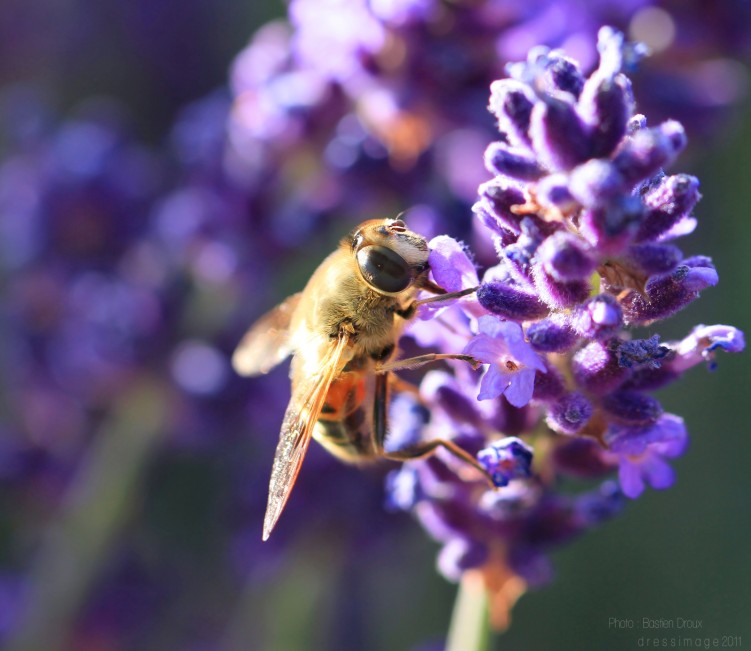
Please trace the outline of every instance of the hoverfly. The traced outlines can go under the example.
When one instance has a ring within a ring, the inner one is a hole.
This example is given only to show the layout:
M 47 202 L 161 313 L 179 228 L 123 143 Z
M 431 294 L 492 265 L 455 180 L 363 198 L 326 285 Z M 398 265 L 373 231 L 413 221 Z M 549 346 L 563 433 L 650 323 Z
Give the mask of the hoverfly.
M 462 296 L 472 292 L 474 288 L 450 294 L 428 279 L 428 242 L 398 219 L 367 220 L 342 239 L 338 248 L 318 267 L 302 292 L 292 295 L 257 321 L 245 335 L 231 358 L 235 371 L 244 376 L 265 374 L 292 353 L 291 371 L 292 396 L 284 416 L 271 474 L 267 507 L 263 528 L 263 541 L 268 539 L 287 502 L 312 437 L 337 457 L 351 464 L 381 458 L 403 461 L 428 456 L 440 446 L 478 469 L 485 477 L 487 473 L 470 454 L 449 440 L 431 439 L 392 453 L 384 450 L 389 388 L 400 381 L 389 373 L 396 369 L 413 368 L 441 359 L 462 359 L 476 365 L 477 361 L 466 355 L 428 354 L 408 359 L 392 361 L 402 329 L 420 304 Z M 435 296 L 418 301 L 416 297 L 421 289 Z

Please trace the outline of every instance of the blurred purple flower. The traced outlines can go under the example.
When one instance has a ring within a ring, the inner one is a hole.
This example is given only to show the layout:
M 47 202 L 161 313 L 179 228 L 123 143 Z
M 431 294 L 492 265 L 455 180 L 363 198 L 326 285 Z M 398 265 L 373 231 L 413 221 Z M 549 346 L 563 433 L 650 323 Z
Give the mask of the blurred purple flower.
M 668 414 L 655 423 L 639 429 L 611 427 L 605 438 L 611 451 L 618 455 L 619 479 L 624 494 L 633 500 L 642 494 L 645 483 L 658 490 L 663 490 L 672 486 L 675 480 L 675 473 L 665 459 L 678 457 L 684 453 L 688 442 L 688 437 L 682 418 Z
M 490 446 L 477 453 L 477 459 L 493 479 L 494 484 L 500 488 L 506 486 L 512 479 L 529 477 L 531 473 L 531 466 L 533 455 L 533 449 L 516 437 L 509 437 L 495 442 Z

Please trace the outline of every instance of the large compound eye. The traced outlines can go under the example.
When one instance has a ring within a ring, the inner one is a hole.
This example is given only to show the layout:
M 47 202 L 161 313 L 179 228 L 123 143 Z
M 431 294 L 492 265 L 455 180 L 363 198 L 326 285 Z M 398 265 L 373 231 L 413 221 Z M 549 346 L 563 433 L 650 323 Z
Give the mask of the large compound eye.
M 405 260 L 393 250 L 386 247 L 373 245 L 362 248 L 357 254 L 357 261 L 361 272 L 366 282 L 376 289 L 387 293 L 397 293 L 407 288 L 412 281 L 412 272 Z

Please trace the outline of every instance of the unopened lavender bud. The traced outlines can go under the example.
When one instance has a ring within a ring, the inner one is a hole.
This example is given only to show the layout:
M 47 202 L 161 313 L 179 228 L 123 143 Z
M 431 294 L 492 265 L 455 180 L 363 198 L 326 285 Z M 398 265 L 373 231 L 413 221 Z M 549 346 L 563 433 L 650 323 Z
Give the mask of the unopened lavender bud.
M 488 208 L 487 203 L 483 200 L 475 202 L 471 209 L 474 216 L 496 236 L 502 239 L 502 246 L 512 242 L 516 239 L 516 235 L 499 220 L 496 214 Z
M 491 83 L 491 93 L 489 109 L 498 119 L 499 130 L 506 135 L 511 143 L 517 145 L 530 145 L 529 133 L 530 118 L 535 99 L 531 89 L 526 85 L 515 80 L 506 79 Z
M 627 252 L 627 256 L 641 271 L 650 276 L 656 274 L 662 274 L 670 272 L 678 265 L 682 258 L 682 251 L 677 247 L 672 245 L 651 243 L 632 245 Z
M 533 294 L 522 291 L 505 283 L 491 282 L 481 284 L 476 293 L 479 304 L 489 311 L 514 321 L 536 320 L 545 317 L 549 312 L 549 308 Z
M 681 377 L 681 373 L 672 369 L 669 364 L 664 364 L 658 367 L 641 367 L 632 372 L 631 376 L 622 386 L 623 389 L 642 391 L 653 391 L 668 385 Z
M 607 342 L 596 341 L 589 344 L 577 352 L 573 357 L 571 366 L 574 378 L 581 388 L 596 395 L 604 395 L 614 390 L 629 378 L 629 370 L 619 364 L 618 359 L 613 350 L 608 346 Z
M 544 402 L 550 402 L 562 397 L 566 390 L 564 379 L 560 372 L 550 363 L 544 360 L 547 371 L 544 373 L 535 373 L 533 399 Z
M 525 197 L 523 191 L 517 186 L 510 182 L 497 179 L 482 184 L 479 188 L 480 204 L 497 222 L 497 227 L 502 227 L 508 229 L 517 234 L 521 232 L 521 217 L 511 210 L 512 206 L 525 204 Z
M 562 397 L 550 407 L 547 419 L 548 425 L 554 430 L 563 434 L 572 435 L 578 433 L 586 424 L 592 416 L 594 410 L 591 404 L 583 394 L 578 393 L 568 393 Z
M 572 59 L 564 56 L 551 53 L 550 60 L 546 71 L 551 87 L 570 94 L 575 98 L 579 98 L 585 83 L 584 78 L 578 64 Z
M 579 335 L 567 323 L 560 319 L 550 318 L 533 323 L 528 326 L 526 333 L 529 342 L 533 349 L 539 352 L 564 352 L 570 349 L 578 341 Z
M 588 81 L 584 87 L 579 104 L 580 113 L 585 121 L 593 127 L 592 140 L 593 148 L 592 155 L 596 157 L 604 157 L 610 155 L 620 142 L 626 133 L 628 122 L 632 114 L 634 102 L 631 84 L 625 76 L 620 74 L 613 77 L 599 75 L 595 73 Z
M 590 139 L 586 127 L 577 113 L 573 103 L 561 96 L 546 96 L 543 101 L 536 104 L 532 112 L 530 132 L 534 148 L 541 162 L 552 171 L 562 171 L 569 170 L 589 158 L 591 147 Z
M 695 256 L 682 261 L 688 270 L 683 279 L 683 285 L 688 291 L 699 292 L 708 287 L 716 285 L 719 281 L 719 276 L 710 258 L 703 256 Z
M 490 144 L 486 149 L 484 158 L 486 170 L 498 175 L 502 175 L 521 180 L 535 180 L 541 177 L 544 171 L 529 150 L 512 147 L 505 143 L 496 142 Z
M 592 159 L 576 167 L 570 174 L 569 190 L 572 195 L 582 206 L 591 207 L 605 205 L 623 193 L 626 185 L 620 173 L 611 162 L 601 159 Z
M 698 297 L 700 291 L 717 283 L 718 275 L 710 260 L 703 257 L 694 257 L 686 260 L 671 273 L 650 278 L 645 287 L 646 296 L 633 291 L 621 300 L 626 322 L 635 324 L 647 322 L 660 318 L 665 318 L 679 311 Z
M 623 313 L 616 298 L 608 294 L 600 294 L 593 297 L 584 304 L 576 308 L 569 319 L 572 330 L 581 336 L 590 339 L 600 339 L 613 336 L 618 332 L 623 325 Z
M 588 279 L 596 267 L 597 263 L 591 256 L 588 246 L 579 238 L 571 234 L 561 231 L 547 238 L 537 250 L 537 257 L 547 273 L 555 280 L 563 282 Z
M 586 280 L 577 280 L 565 282 L 558 281 L 540 264 L 533 266 L 532 274 L 537 292 L 541 300 L 554 309 L 563 309 L 572 307 L 584 301 L 590 293 L 591 289 L 590 283 Z
M 663 412 L 662 407 L 657 399 L 646 394 L 628 390 L 622 390 L 602 397 L 602 405 L 606 412 L 615 419 L 625 424 L 634 425 L 645 425 L 656 422 Z
M 541 179 L 537 185 L 537 200 L 543 206 L 556 209 L 563 211 L 574 210 L 576 207 L 576 200 L 571 193 L 569 186 L 569 179 L 568 175 L 562 174 L 552 174 Z
M 615 255 L 621 252 L 632 240 L 642 219 L 643 211 L 642 205 L 637 197 L 629 196 L 624 196 L 606 206 L 591 208 L 584 211 L 581 217 L 580 232 L 591 245 L 602 253 L 609 255 Z
M 600 445 L 591 438 L 581 437 L 575 437 L 566 440 L 555 448 L 553 458 L 556 467 L 563 473 L 570 476 L 584 479 L 600 477 L 611 472 L 613 467 L 603 460 L 602 449 Z
M 641 242 L 655 239 L 667 232 L 684 217 L 688 216 L 701 197 L 699 190 L 699 180 L 692 176 L 685 174 L 679 174 L 673 176 L 665 177 L 645 194 L 643 199 L 647 210 L 635 238 L 637 242 Z
M 678 122 L 668 121 L 655 128 L 637 131 L 621 149 L 615 157 L 613 162 L 626 181 L 634 184 L 650 177 L 657 173 L 663 167 L 669 165 L 686 145 L 686 136 L 682 126 Z

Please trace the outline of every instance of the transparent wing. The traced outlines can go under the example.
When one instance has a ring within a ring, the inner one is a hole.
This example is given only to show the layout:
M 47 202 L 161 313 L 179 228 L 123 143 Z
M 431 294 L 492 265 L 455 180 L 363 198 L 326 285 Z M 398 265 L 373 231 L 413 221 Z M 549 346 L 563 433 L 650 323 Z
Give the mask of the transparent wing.
M 319 372 L 308 378 L 296 387 L 285 414 L 272 468 L 267 506 L 263 529 L 263 540 L 267 540 L 282 513 L 291 492 L 310 442 L 313 430 L 325 401 L 329 388 L 339 369 L 340 360 L 350 340 L 349 334 L 341 332 L 336 342 L 332 344 L 321 364 Z
M 289 327 L 292 316 L 299 302 L 301 292 L 291 296 L 279 305 L 260 318 L 246 333 L 233 354 L 232 363 L 235 370 L 239 375 L 250 376 L 265 374 L 286 358 L 292 352 L 289 343 Z

